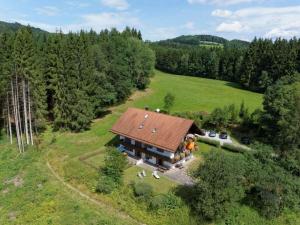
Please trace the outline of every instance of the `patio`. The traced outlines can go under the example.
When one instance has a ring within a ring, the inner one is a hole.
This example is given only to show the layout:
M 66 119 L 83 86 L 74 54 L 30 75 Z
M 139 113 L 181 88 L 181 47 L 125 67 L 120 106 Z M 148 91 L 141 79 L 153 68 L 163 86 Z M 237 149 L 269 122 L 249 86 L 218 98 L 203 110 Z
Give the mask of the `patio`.
M 185 163 L 183 168 L 182 169 L 178 168 L 171 169 L 166 171 L 167 172 L 162 173 L 158 171 L 159 176 L 164 177 L 164 176 L 179 184 L 184 185 L 189 185 L 189 186 L 194 184 L 193 180 L 187 173 L 188 167 L 191 162 L 196 158 L 194 157 L 192 157 L 189 161 Z M 133 158 L 130 156 L 128 156 L 128 161 L 132 164 L 137 166 L 141 168 L 150 171 L 154 171 L 159 169 L 157 167 L 146 162 L 142 162 L 144 161 L 140 159 Z

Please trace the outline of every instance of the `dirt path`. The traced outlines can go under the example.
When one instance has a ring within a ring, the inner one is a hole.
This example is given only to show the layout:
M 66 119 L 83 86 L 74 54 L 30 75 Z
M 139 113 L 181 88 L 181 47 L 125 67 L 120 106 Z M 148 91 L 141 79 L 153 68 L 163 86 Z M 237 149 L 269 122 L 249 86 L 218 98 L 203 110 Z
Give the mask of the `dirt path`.
M 68 189 L 76 193 L 80 197 L 85 199 L 93 204 L 98 206 L 109 211 L 113 214 L 117 214 L 122 218 L 126 219 L 130 219 L 132 221 L 132 225 L 133 224 L 147 225 L 135 219 L 126 213 L 122 211 L 99 200 L 94 198 L 78 189 L 65 181 L 64 181 L 63 177 L 58 174 L 54 169 L 48 160 L 49 152 L 52 150 L 50 149 L 47 153 L 46 159 L 46 163 L 48 168 L 55 178 L 64 186 Z M 120 105 L 110 107 L 109 109 L 112 113 L 116 113 L 118 109 L 119 109 L 123 106 L 130 106 L 133 101 L 149 94 L 152 92 L 149 88 L 144 91 L 137 91 L 131 95 L 129 99 L 124 103 Z M 97 119 L 93 121 L 94 123 L 102 120 L 105 119 L 105 115 L 103 118 Z
M 117 212 L 120 217 L 124 219 L 128 219 L 132 220 L 133 223 L 143 225 L 147 225 L 145 224 L 140 222 L 133 218 L 129 215 L 117 209 L 107 205 L 107 204 L 95 199 L 91 197 L 87 194 L 81 191 L 75 187 L 68 183 L 64 181 L 64 179 L 57 173 L 55 171 L 51 165 L 48 160 L 47 160 L 46 164 L 48 168 L 53 175 L 57 180 L 61 182 L 62 185 L 66 187 L 70 190 L 76 193 L 81 197 L 94 204 L 100 207 L 110 211 L 113 213 L 115 213 Z

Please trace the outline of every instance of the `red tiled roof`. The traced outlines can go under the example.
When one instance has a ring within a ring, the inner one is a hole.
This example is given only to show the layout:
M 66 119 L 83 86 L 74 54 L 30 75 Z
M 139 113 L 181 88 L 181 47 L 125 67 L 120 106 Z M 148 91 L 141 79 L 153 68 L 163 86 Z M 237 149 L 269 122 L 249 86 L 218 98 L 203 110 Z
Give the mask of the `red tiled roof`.
M 168 151 L 175 152 L 186 134 L 194 123 L 192 120 L 185 119 L 155 112 L 148 111 L 140 109 L 133 108 L 129 108 L 119 119 L 113 126 L 111 130 L 113 133 L 128 137 L 133 139 Z

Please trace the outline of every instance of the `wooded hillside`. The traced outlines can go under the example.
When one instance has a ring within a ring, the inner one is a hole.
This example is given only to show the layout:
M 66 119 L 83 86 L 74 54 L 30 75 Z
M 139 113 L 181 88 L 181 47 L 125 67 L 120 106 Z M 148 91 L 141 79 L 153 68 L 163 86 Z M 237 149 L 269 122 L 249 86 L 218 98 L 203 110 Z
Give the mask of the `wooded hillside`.
M 184 40 L 183 44 L 179 44 L 174 39 L 151 44 L 156 53 L 156 68 L 170 73 L 181 74 L 231 81 L 239 83 L 245 88 L 255 91 L 264 92 L 268 86 L 275 82 L 282 77 L 300 71 L 300 40 L 296 39 L 287 40 L 283 39 L 278 39 L 274 41 L 267 39 L 254 39 L 248 47 L 240 47 L 240 41 L 234 40 L 229 44 L 225 44 L 223 48 L 217 47 L 206 47 L 191 45 L 185 43 L 193 43 L 193 41 L 189 42 L 190 38 L 194 40 L 189 36 L 178 37 L 179 41 Z M 222 39 L 216 39 L 216 41 L 222 42 Z
M 22 27 L 16 33 L 12 32 L 0 34 L 0 80 L 1 128 L 5 127 L 10 135 L 16 134 L 20 151 L 24 151 L 25 146 L 33 143 L 33 133 L 44 128 L 47 121 L 52 121 L 55 129 L 69 129 L 75 131 L 80 131 L 88 128 L 93 118 L 97 117 L 105 111 L 106 107 L 125 100 L 134 88 L 143 89 L 147 86 L 154 67 L 154 53 L 141 39 L 140 32 L 128 28 L 122 32 L 105 30 L 99 34 L 92 31 L 86 32 L 64 34 L 60 33 L 45 35 L 43 39 L 36 39 L 30 27 Z

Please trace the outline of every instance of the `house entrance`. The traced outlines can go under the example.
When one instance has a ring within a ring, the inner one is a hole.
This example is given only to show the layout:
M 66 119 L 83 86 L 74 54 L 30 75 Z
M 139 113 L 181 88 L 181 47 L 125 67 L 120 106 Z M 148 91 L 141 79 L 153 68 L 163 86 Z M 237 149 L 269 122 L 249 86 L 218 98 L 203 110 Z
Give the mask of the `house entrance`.
M 157 159 L 157 164 L 161 166 L 163 165 L 163 160 L 161 159 Z
M 135 155 L 137 158 L 141 158 L 141 152 L 140 151 L 136 151 Z

